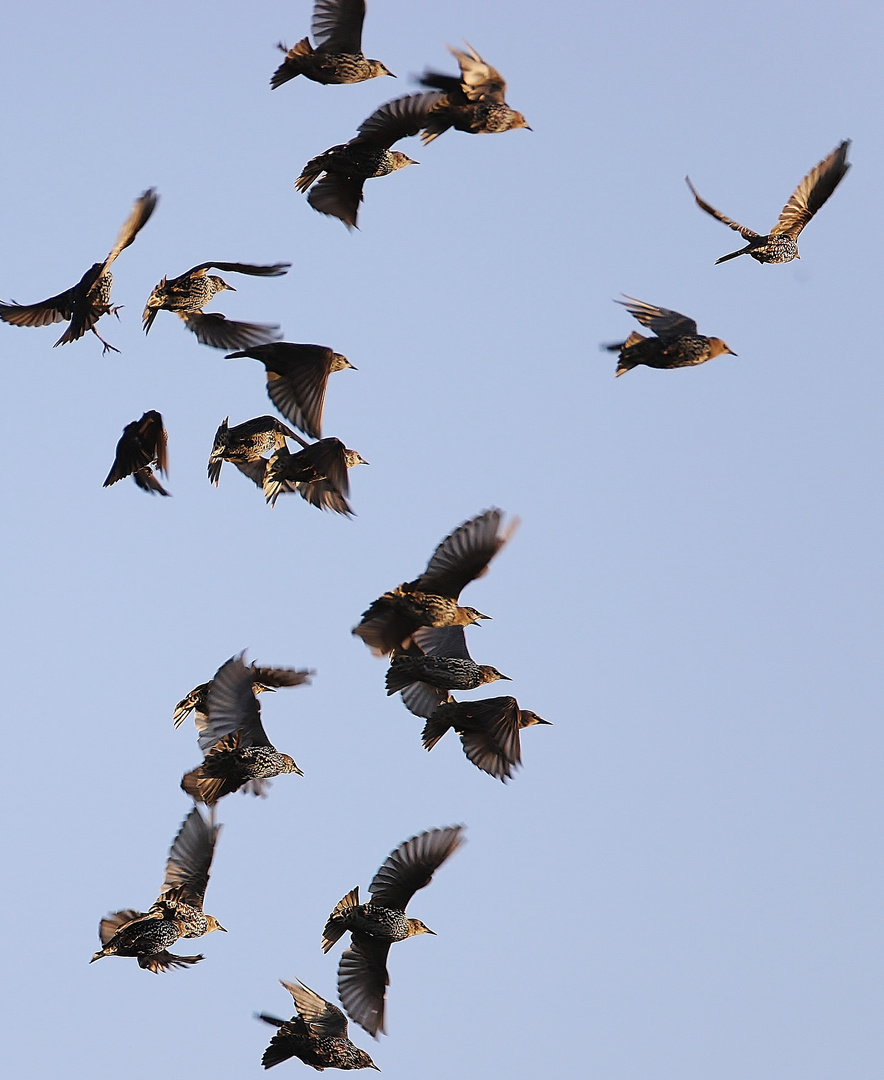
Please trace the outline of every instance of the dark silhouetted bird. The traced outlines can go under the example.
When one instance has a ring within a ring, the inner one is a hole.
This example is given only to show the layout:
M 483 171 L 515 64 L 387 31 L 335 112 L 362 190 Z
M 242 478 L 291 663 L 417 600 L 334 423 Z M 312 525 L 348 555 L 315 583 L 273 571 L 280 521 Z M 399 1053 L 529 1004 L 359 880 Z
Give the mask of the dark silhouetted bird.
M 237 291 L 220 277 L 206 274 L 211 268 L 253 276 L 274 277 L 284 275 L 291 264 L 258 265 L 226 262 L 205 262 L 170 280 L 164 277 L 149 296 L 143 314 L 144 332 L 148 333 L 159 310 L 169 310 L 176 313 L 202 344 L 221 349 L 246 348 L 276 339 L 281 335 L 278 325 L 245 323 L 229 320 L 220 313 L 205 313 L 201 310 L 219 291 Z
M 207 467 L 208 477 L 212 484 L 217 486 L 222 465 L 225 460 L 234 464 L 263 487 L 266 461 L 261 454 L 286 447 L 286 437 L 298 438 L 290 428 L 272 416 L 261 416 L 232 427 L 228 426 L 229 417 L 224 420 L 217 430 Z M 260 481 L 253 473 L 253 469 L 259 461 Z
M 394 650 L 390 666 L 386 675 L 386 687 L 388 696 L 400 691 L 403 702 L 412 713 L 425 719 L 430 718 L 441 704 L 451 700 L 448 690 L 471 690 L 498 680 L 511 680 L 492 666 L 476 664 L 469 655 L 463 627 L 456 626 L 436 629 L 418 628 L 412 632 L 410 645 L 405 650 Z
M 422 141 L 427 144 L 450 128 L 470 133 L 495 133 L 522 128 L 530 129 L 523 114 L 512 109 L 505 102 L 506 82 L 496 69 L 486 63 L 470 45 L 466 43 L 467 52 L 449 47 L 459 64 L 461 71 L 460 78 L 427 70 L 419 81 L 424 85 L 442 92 L 429 107 L 423 126 Z
M 603 346 L 608 351 L 620 353 L 615 375 L 619 376 L 637 366 L 644 365 L 654 368 L 666 369 L 698 365 L 721 354 L 737 355 L 719 338 L 699 335 L 694 320 L 675 311 L 652 305 L 627 296 L 626 301 L 618 301 L 643 325 L 651 329 L 656 336 L 651 339 L 633 331 L 624 342 Z
M 91 962 L 110 955 L 137 957 L 139 966 L 155 973 L 175 967 L 185 967 L 203 959 L 202 955 L 182 956 L 167 952 L 168 948 L 181 938 L 199 937 L 216 930 L 225 930 L 213 916 L 203 914 L 203 905 L 215 844 L 220 828 L 213 820 L 207 822 L 195 806 L 183 823 L 171 846 L 160 896 L 146 914 L 130 909 L 116 912 L 100 922 L 99 933 L 102 949 L 94 954 Z
M 716 260 L 716 265 L 745 254 L 762 263 L 786 263 L 799 257 L 797 239 L 802 230 L 832 194 L 850 167 L 845 158 L 851 141 L 845 140 L 804 178 L 785 205 L 774 228 L 766 235 L 761 235 L 727 217 L 702 199 L 686 176 L 686 181 L 700 208 L 741 235 L 748 241 L 746 246 Z
M 348 1038 L 348 1024 L 342 1012 L 334 1005 L 326 1001 L 299 981 L 295 984 L 279 980 L 293 997 L 297 1014 L 287 1022 L 266 1014 L 258 1014 L 261 1020 L 278 1028 L 262 1058 L 262 1065 L 267 1069 L 294 1056 L 319 1071 L 329 1068 L 349 1070 L 368 1068 L 377 1069 L 369 1055 L 355 1046 Z
M 491 509 L 461 525 L 438 545 L 425 570 L 417 579 L 400 585 L 375 600 L 362 616 L 361 622 L 352 632 L 363 639 L 376 655 L 382 656 L 397 648 L 405 648 L 414 630 L 422 626 L 436 627 L 465 626 L 490 617 L 471 607 L 460 607 L 457 602 L 460 593 L 467 584 L 484 573 L 490 561 L 511 537 L 519 521 L 515 518 L 502 533 L 500 528 L 503 511 Z
M 102 486 L 107 487 L 130 475 L 138 487 L 152 494 L 169 495 L 156 478 L 151 466 L 156 466 L 157 471 L 165 475 L 167 471 L 167 433 L 164 427 L 161 414 L 155 410 L 148 410 L 141 418 L 126 425 L 116 448 L 115 461 Z
M 358 887 L 350 891 L 337 905 L 330 916 L 323 931 L 322 948 L 325 953 L 349 930 L 352 944 L 342 955 L 338 972 L 338 993 L 347 1014 L 373 1036 L 384 1032 L 385 991 L 388 984 L 387 957 L 391 944 L 419 934 L 434 933 L 419 920 L 406 918 L 405 909 L 415 892 L 429 884 L 436 870 L 463 842 L 463 825 L 429 830 L 406 841 L 393 851 L 378 871 L 369 888 L 371 902 L 359 904 Z
M 381 61 L 366 58 L 362 51 L 361 37 L 366 10 L 365 0 L 317 0 L 310 28 L 317 45 L 314 49 L 306 37 L 289 49 L 282 43 L 277 47 L 286 54 L 285 59 L 272 76 L 270 86 L 274 89 L 300 75 L 320 84 L 349 84 L 361 82 L 380 76 L 393 75 Z
M 512 769 L 521 765 L 520 732 L 523 728 L 539 724 L 551 724 L 531 711 L 520 709 L 515 698 L 505 696 L 465 702 L 449 702 L 439 706 L 425 725 L 422 737 L 424 748 L 430 751 L 449 729 L 453 729 L 460 735 L 466 757 L 481 770 L 505 782 L 512 776 Z
M 263 363 L 267 373 L 267 392 L 275 407 L 296 427 L 312 438 L 320 439 L 327 383 L 330 374 L 347 368 L 356 369 L 346 357 L 324 346 L 283 342 L 275 342 L 232 353 L 226 359 L 248 357 Z
M 281 493 L 295 491 L 312 505 L 324 510 L 328 509 L 347 516 L 354 516 L 347 500 L 349 493 L 348 470 L 358 464 L 369 464 L 357 451 L 347 448 L 338 438 L 330 437 L 311 444 L 295 436 L 304 449 L 294 454 L 282 447 L 268 461 L 264 475 L 263 488 L 266 499 L 272 507 Z
M 194 711 L 200 747 L 206 755 L 203 764 L 183 777 L 181 787 L 192 797 L 211 806 L 223 797 L 254 782 L 285 773 L 303 774 L 291 757 L 276 750 L 267 736 L 260 719 L 260 705 L 255 696 L 254 684 L 268 682 L 276 686 L 296 686 L 308 681 L 312 671 L 287 669 L 264 669 L 244 662 L 241 654 L 227 661 L 216 673 L 208 689 L 205 713 Z M 262 794 L 264 785 L 252 783 L 251 788 L 254 794 Z
M 363 186 L 366 179 L 383 176 L 417 162 L 401 152 L 389 149 L 399 139 L 418 134 L 425 120 L 428 104 L 423 99 L 434 95 L 413 95 L 384 104 L 360 125 L 359 134 L 347 143 L 337 145 L 308 161 L 295 183 L 298 192 L 309 192 L 308 202 L 317 211 L 340 219 L 349 228 L 356 227 L 359 203 L 363 200 Z
M 101 317 L 110 313 L 117 315 L 121 305 L 111 306 L 110 301 L 113 279 L 110 267 L 121 252 L 132 243 L 140 229 L 146 224 L 154 210 L 158 199 L 154 189 L 148 189 L 136 202 L 121 230 L 113 247 L 103 262 L 96 263 L 87 271 L 76 285 L 62 293 L 35 304 L 0 303 L 0 319 L 13 325 L 38 327 L 69 320 L 69 326 L 55 344 L 57 346 L 77 340 L 90 330 L 103 343 L 103 353 L 119 350 L 103 339 L 95 327 Z

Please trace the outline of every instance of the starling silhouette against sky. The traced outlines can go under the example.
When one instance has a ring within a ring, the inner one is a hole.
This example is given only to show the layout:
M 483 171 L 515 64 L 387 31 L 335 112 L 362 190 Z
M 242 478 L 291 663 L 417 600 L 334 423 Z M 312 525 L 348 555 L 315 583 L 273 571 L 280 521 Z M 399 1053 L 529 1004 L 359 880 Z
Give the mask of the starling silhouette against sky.
M 295 433 L 278 419 L 265 415 L 247 421 L 232 428 L 228 426 L 228 417 L 223 421 L 216 432 L 207 467 L 208 477 L 211 483 L 217 486 L 224 460 L 234 464 L 253 480 L 263 486 L 266 461 L 261 454 L 286 447 L 286 437 L 297 439 Z
M 137 957 L 139 966 L 155 973 L 177 967 L 192 965 L 203 959 L 202 955 L 184 956 L 168 953 L 168 948 L 181 938 L 200 937 L 215 930 L 224 930 L 215 917 L 203 913 L 203 905 L 215 844 L 220 828 L 212 819 L 209 823 L 195 806 L 183 823 L 171 847 L 166 867 L 165 879 L 158 899 L 146 913 L 128 909 L 116 912 L 101 921 L 99 931 L 102 948 L 93 955 L 91 962 L 110 955 Z
M 227 359 L 249 357 L 263 364 L 267 373 L 267 392 L 273 404 L 287 420 L 311 438 L 320 439 L 327 383 L 331 373 L 348 368 L 356 370 L 346 357 L 325 346 L 284 342 L 274 342 L 228 354 Z
M 263 484 L 264 495 L 272 507 L 281 493 L 295 491 L 312 505 L 324 510 L 330 510 L 346 516 L 354 516 L 348 501 L 349 489 L 348 470 L 358 464 L 369 464 L 357 451 L 347 448 L 338 438 L 330 437 L 309 445 L 298 436 L 293 437 L 305 448 L 294 454 L 282 447 L 267 462 Z
M 463 842 L 463 825 L 429 830 L 411 838 L 394 850 L 377 872 L 369 888 L 372 900 L 360 905 L 357 886 L 337 904 L 327 922 L 322 937 L 322 950 L 327 953 L 345 932 L 351 931 L 351 945 L 342 955 L 338 972 L 338 993 L 347 1014 L 373 1036 L 384 1032 L 385 992 L 388 984 L 387 957 L 391 944 L 419 934 L 434 933 L 419 920 L 406 918 L 405 909 L 415 892 L 429 884 L 436 870 Z
M 449 702 L 439 706 L 425 725 L 422 737 L 424 748 L 430 751 L 447 731 L 453 728 L 461 738 L 464 751 L 468 759 L 481 770 L 505 782 L 511 777 L 513 769 L 521 765 L 520 732 L 523 728 L 538 724 L 549 725 L 549 721 L 543 719 L 533 712 L 520 709 L 515 698 L 506 696 L 465 702 Z
M 369 1055 L 354 1045 L 348 1038 L 348 1022 L 339 1008 L 326 1001 L 299 981 L 295 984 L 279 980 L 293 997 L 297 1014 L 287 1022 L 266 1014 L 258 1014 L 261 1020 L 278 1028 L 262 1058 L 262 1065 L 267 1069 L 294 1056 L 319 1071 L 329 1068 L 348 1070 L 368 1068 L 377 1069 Z
M 277 47 L 285 53 L 285 59 L 272 76 L 270 86 L 274 89 L 299 75 L 321 84 L 349 84 L 361 82 L 380 76 L 393 75 L 382 62 L 366 58 L 362 51 L 361 37 L 366 10 L 365 0 L 316 0 L 310 31 L 316 42 L 315 50 L 306 37 L 289 49 L 282 43 Z
M 130 475 L 139 488 L 152 494 L 169 495 L 156 478 L 151 466 L 156 466 L 157 471 L 165 475 L 167 471 L 167 435 L 161 414 L 155 410 L 148 410 L 139 420 L 131 422 L 124 427 L 122 436 L 117 444 L 114 463 L 102 486 L 107 487 Z
M 643 325 L 651 329 L 656 336 L 650 339 L 633 330 L 625 342 L 604 346 L 607 351 L 620 353 L 615 375 L 619 376 L 639 365 L 665 369 L 698 365 L 721 354 L 737 355 L 719 338 L 699 335 L 694 320 L 675 311 L 652 305 L 627 296 L 625 301 L 618 301 Z
M 510 108 L 505 101 L 506 82 L 496 69 L 486 63 L 470 45 L 466 43 L 467 52 L 449 46 L 449 50 L 458 61 L 461 71 L 460 78 L 427 70 L 420 80 L 421 84 L 442 92 L 430 106 L 423 125 L 422 141 L 427 144 L 450 128 L 470 133 L 495 133 L 522 128 L 531 130 L 522 114 Z
M 799 257 L 797 239 L 802 230 L 832 194 L 850 167 L 846 159 L 851 140 L 845 140 L 807 175 L 798 186 L 783 209 L 776 224 L 768 235 L 761 235 L 729 218 L 704 201 L 696 191 L 687 176 L 686 181 L 700 208 L 741 235 L 748 242 L 746 246 L 716 260 L 716 265 L 745 254 L 762 263 L 786 263 Z
M 103 343 L 103 353 L 120 351 L 103 339 L 95 327 L 100 318 L 109 313 L 117 314 L 121 306 L 112 307 L 110 301 L 113 279 L 110 267 L 119 254 L 132 243 L 140 229 L 146 224 L 154 210 L 158 199 L 154 189 L 147 189 L 136 202 L 128 218 L 121 229 L 115 244 L 103 262 L 95 263 L 72 288 L 36 304 L 0 303 L 0 319 L 13 325 L 38 327 L 69 320 L 69 326 L 55 344 L 57 346 L 77 340 L 90 330 Z
M 260 706 L 253 687 L 256 682 L 279 686 L 295 686 L 307 682 L 312 671 L 288 669 L 264 669 L 244 662 L 241 654 L 227 661 L 216 673 L 208 689 L 205 713 L 194 711 L 199 744 L 205 755 L 204 763 L 183 777 L 181 786 L 192 798 L 212 806 L 221 798 L 248 785 L 254 794 L 263 794 L 263 784 L 250 783 L 286 773 L 303 774 L 291 757 L 276 750 L 267 736 L 260 719 Z
M 511 537 L 519 522 L 516 518 L 501 532 L 502 510 L 491 509 L 461 525 L 438 545 L 425 570 L 417 579 L 400 585 L 376 599 L 363 614 L 361 621 L 351 632 L 363 639 L 376 655 L 382 656 L 397 648 L 406 648 L 413 631 L 422 626 L 434 627 L 465 626 L 490 617 L 471 607 L 460 607 L 457 602 L 460 592 L 468 583 L 485 573 L 490 561 Z
M 407 649 L 394 651 L 386 677 L 386 687 L 388 696 L 400 691 L 403 702 L 412 714 L 428 719 L 433 715 L 440 705 L 451 700 L 448 690 L 471 690 L 498 680 L 511 680 L 492 666 L 476 664 L 469 655 L 463 627 L 456 626 L 440 628 L 418 628 L 412 632 L 410 644 Z
M 402 152 L 389 150 L 400 139 L 417 134 L 425 121 L 430 95 L 414 95 L 392 101 L 380 107 L 359 126 L 359 134 L 347 143 L 334 146 L 309 161 L 295 183 L 297 190 L 308 193 L 308 202 L 317 211 L 340 219 L 349 228 L 356 227 L 359 203 L 363 200 L 363 186 L 366 179 L 384 176 L 416 162 Z
M 245 323 L 229 320 L 220 313 L 205 313 L 201 310 L 219 291 L 237 291 L 220 277 L 206 273 L 211 268 L 253 276 L 274 277 L 285 275 L 291 263 L 259 265 L 224 262 L 205 262 L 170 280 L 164 277 L 149 295 L 143 314 L 144 332 L 148 333 L 159 310 L 174 311 L 195 335 L 200 343 L 219 349 L 242 349 L 273 340 L 282 335 L 278 325 Z

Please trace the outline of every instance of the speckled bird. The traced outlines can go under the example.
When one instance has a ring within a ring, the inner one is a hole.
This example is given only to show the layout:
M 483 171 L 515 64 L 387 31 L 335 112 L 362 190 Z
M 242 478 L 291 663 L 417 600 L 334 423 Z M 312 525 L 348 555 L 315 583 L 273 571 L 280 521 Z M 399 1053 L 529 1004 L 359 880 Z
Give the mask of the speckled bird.
M 339 218 L 350 229 L 357 226 L 358 207 L 363 198 L 363 186 L 366 179 L 384 176 L 417 162 L 402 152 L 389 149 L 399 139 L 418 134 L 425 121 L 427 105 L 422 99 L 429 95 L 416 95 L 389 102 L 378 109 L 359 126 L 359 134 L 347 143 L 336 145 L 308 161 L 295 183 L 297 190 L 308 193 L 308 202 L 318 212 Z
M 538 724 L 547 725 L 551 723 L 533 712 L 520 709 L 515 698 L 507 696 L 493 698 L 464 702 L 453 701 L 440 705 L 424 727 L 422 741 L 425 749 L 430 751 L 449 729 L 454 729 L 461 738 L 464 751 L 468 759 L 481 770 L 505 782 L 511 777 L 513 769 L 521 765 L 520 730 Z
M 224 460 L 239 466 L 245 465 L 250 466 L 262 460 L 262 454 L 286 447 L 286 438 L 297 438 L 294 432 L 286 425 L 272 416 L 265 415 L 247 421 L 232 428 L 228 426 L 229 417 L 222 422 L 216 432 L 207 467 L 208 478 L 212 484 L 217 486 Z M 260 465 L 261 485 L 264 479 L 264 465 Z M 251 475 L 247 468 L 246 474 Z
M 450 128 L 474 134 L 496 133 L 523 128 L 531 130 L 523 114 L 510 108 L 505 101 L 506 82 L 497 70 L 485 62 L 469 44 L 465 42 L 467 52 L 449 46 L 449 50 L 457 60 L 461 71 L 460 78 L 432 71 L 426 71 L 420 80 L 421 84 L 442 92 L 430 106 L 423 125 L 422 140 L 426 145 Z
M 181 786 L 192 798 L 212 806 L 221 798 L 244 787 L 256 794 L 263 794 L 262 780 L 285 773 L 303 774 L 291 757 L 276 750 L 267 736 L 260 719 L 260 705 L 255 695 L 254 683 L 266 681 L 268 671 L 273 673 L 272 684 L 294 686 L 308 682 L 312 671 L 288 669 L 264 669 L 245 663 L 241 654 L 227 661 L 216 673 L 208 689 L 205 713 L 194 712 L 200 747 L 205 755 L 203 764 L 183 776 Z
M 349 489 L 348 470 L 359 464 L 369 464 L 358 452 L 346 447 L 338 438 L 330 437 L 311 444 L 295 436 L 304 449 L 294 454 L 282 447 L 268 461 L 264 475 L 263 490 L 268 503 L 273 507 L 280 494 L 296 492 L 313 506 L 348 516 L 354 516 L 348 501 Z
M 422 921 L 406 917 L 405 909 L 415 892 L 429 884 L 436 870 L 463 842 L 463 825 L 429 830 L 411 838 L 394 850 L 377 872 L 369 888 L 372 900 L 363 904 L 359 903 L 358 886 L 341 899 L 329 917 L 322 935 L 322 950 L 327 953 L 345 932 L 351 932 L 351 945 L 342 955 L 338 972 L 338 993 L 347 1014 L 373 1036 L 385 1032 L 385 991 L 388 984 L 387 957 L 391 944 L 421 934 L 435 934 Z
M 436 628 L 418 628 L 412 632 L 411 642 L 407 648 L 394 650 L 386 677 L 387 696 L 401 691 L 402 701 L 412 714 L 429 719 L 442 704 L 451 700 L 449 690 L 471 690 L 498 680 L 511 680 L 491 665 L 476 665 L 468 651 L 463 627 Z
M 786 263 L 799 258 L 797 239 L 802 230 L 832 194 L 851 166 L 845 159 L 851 140 L 845 140 L 829 155 L 807 174 L 795 190 L 781 212 L 777 222 L 768 235 L 761 235 L 729 218 L 706 202 L 697 193 L 688 177 L 686 181 L 700 208 L 741 235 L 748 241 L 746 246 L 716 260 L 716 265 L 747 253 L 759 263 Z
M 117 444 L 114 462 L 102 486 L 107 487 L 130 475 L 140 489 L 152 494 L 169 495 L 154 475 L 152 465 L 165 476 L 168 466 L 167 435 L 161 414 L 155 410 L 149 410 L 138 420 L 125 425 L 122 436 Z
M 219 276 L 207 274 L 209 268 L 253 276 L 274 277 L 284 275 L 290 267 L 290 263 L 259 265 L 225 262 L 205 262 L 170 280 L 164 277 L 153 290 L 148 299 L 143 314 L 144 333 L 148 333 L 159 310 L 173 311 L 196 336 L 200 343 L 219 349 L 241 349 L 272 341 L 281 336 L 280 329 L 277 325 L 236 322 L 219 313 L 204 313 L 203 309 L 219 291 L 237 291 Z
M 721 338 L 698 335 L 696 321 L 675 311 L 652 305 L 627 296 L 625 301 L 618 301 L 643 325 L 651 329 L 656 336 L 652 339 L 633 331 L 624 342 L 603 346 L 608 351 L 620 353 L 615 375 L 619 376 L 639 365 L 662 369 L 695 366 L 722 354 L 736 355 Z
M 287 1021 L 262 1013 L 257 1018 L 278 1028 L 262 1058 L 262 1065 L 267 1069 L 294 1056 L 318 1071 L 330 1068 L 345 1070 L 372 1068 L 380 1071 L 366 1052 L 358 1048 L 348 1038 L 348 1022 L 339 1008 L 325 1000 L 298 980 L 296 985 L 280 979 L 281 984 L 292 994 L 297 1014 Z
M 101 921 L 99 931 L 102 948 L 93 955 L 91 963 L 107 955 L 137 957 L 139 966 L 155 973 L 177 967 L 189 966 L 203 959 L 202 955 L 182 956 L 168 952 L 168 948 L 181 938 L 199 937 L 216 930 L 225 931 L 216 918 L 202 911 L 215 844 L 220 828 L 212 819 L 207 821 L 195 806 L 183 823 L 170 849 L 164 880 L 159 897 L 146 913 L 128 909 L 116 912 Z
M 346 357 L 325 346 L 284 342 L 275 342 L 231 353 L 225 359 L 248 357 L 263 363 L 267 374 L 267 393 L 274 405 L 286 419 L 310 438 L 321 439 L 322 420 L 328 379 L 331 373 L 354 367 Z
M 306 36 L 289 49 L 281 42 L 277 47 L 285 53 L 285 59 L 271 77 L 271 88 L 275 89 L 299 75 L 323 85 L 357 83 L 381 76 L 395 76 L 381 61 L 366 58 L 362 51 L 361 39 L 366 10 L 365 0 L 317 0 L 312 18 L 311 31 L 316 43 L 315 49 Z
M 103 353 L 120 351 L 102 338 L 95 327 L 101 317 L 110 313 L 117 315 L 122 305 L 112 306 L 110 302 L 113 279 L 110 267 L 121 252 L 132 243 L 140 230 L 147 222 L 155 209 L 158 198 L 153 188 L 144 192 L 135 203 L 129 216 L 120 231 L 115 244 L 104 260 L 93 265 L 76 285 L 62 293 L 32 305 L 21 305 L 16 302 L 0 303 L 0 319 L 15 326 L 38 327 L 69 320 L 69 325 L 56 343 L 55 347 L 77 340 L 90 331 L 103 343 Z
M 383 594 L 363 613 L 361 621 L 351 632 L 363 639 L 376 655 L 383 656 L 398 648 L 407 648 L 412 632 L 419 627 L 466 626 L 490 617 L 471 607 L 460 607 L 457 602 L 461 591 L 470 582 L 485 573 L 491 560 L 510 538 L 519 523 L 515 518 L 504 531 L 500 530 L 503 511 L 493 508 L 462 524 L 437 546 L 424 572 L 417 578 Z

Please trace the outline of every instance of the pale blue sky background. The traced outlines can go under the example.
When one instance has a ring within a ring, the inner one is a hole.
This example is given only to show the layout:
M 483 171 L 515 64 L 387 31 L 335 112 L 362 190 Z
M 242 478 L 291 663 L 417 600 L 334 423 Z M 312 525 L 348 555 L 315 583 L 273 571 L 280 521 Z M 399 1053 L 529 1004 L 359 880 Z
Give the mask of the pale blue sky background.
M 156 215 L 114 267 L 122 319 L 99 327 L 123 353 L 104 357 L 94 337 L 53 351 L 60 330 L 0 327 L 7 744 L 3 799 L 6 1067 L 13 1077 L 257 1078 L 269 1031 L 251 1013 L 292 1014 L 281 976 L 333 997 L 338 952 L 324 958 L 318 943 L 327 912 L 411 834 L 464 821 L 469 840 L 410 908 L 439 934 L 392 948 L 387 1040 L 352 1031 L 390 1080 L 506 1077 L 515 1080 L 876 1080 L 880 1075 L 882 364 L 880 353 L 881 9 L 876 3 L 637 3 L 371 2 L 363 44 L 401 77 L 334 89 L 301 80 L 270 93 L 278 39 L 291 44 L 309 30 L 309 3 L 84 3 L 13 3 L 4 17 L 0 298 L 34 302 L 70 286 L 109 249 L 136 195 L 153 184 L 161 195 Z M 450 735 L 428 756 L 419 745 L 421 722 L 383 694 L 384 667 L 348 631 L 375 595 L 418 572 L 449 530 L 493 504 L 524 520 L 511 544 L 463 597 L 495 619 L 469 635 L 474 657 L 511 675 L 517 699 L 555 724 L 524 734 L 524 768 L 506 788 L 472 768 Z M 169 845 L 190 806 L 177 781 L 199 758 L 192 726 L 173 731 L 172 705 L 241 648 L 261 662 L 317 669 L 315 685 L 264 697 L 266 729 L 307 775 L 278 778 L 267 801 L 228 797 L 206 906 L 230 931 L 198 942 L 207 959 L 195 969 L 154 978 L 123 959 L 88 966 L 102 914 L 154 901 Z M 229 466 L 215 491 L 204 471 L 215 427 L 271 411 L 259 365 L 199 346 L 174 317 L 161 315 L 145 340 L 139 312 L 158 278 L 209 260 L 294 263 L 284 279 L 241 279 L 212 306 L 234 318 L 281 323 L 289 340 L 330 344 L 360 368 L 331 377 L 325 427 L 372 462 L 352 474 L 353 522 L 283 498 L 274 510 Z M 368 184 L 359 233 L 312 212 L 292 184 L 307 158 L 342 140 L 426 66 L 456 70 L 443 45 L 464 38 L 501 71 L 534 132 L 401 144 L 421 165 Z M 695 208 L 683 178 L 727 213 L 764 232 L 801 178 L 843 138 L 853 138 L 851 173 L 801 238 L 802 260 L 783 267 L 712 263 L 739 239 Z M 680 372 L 637 370 L 618 380 L 599 343 L 621 339 L 638 324 L 611 301 L 622 292 L 687 313 L 740 354 Z M 169 427 L 172 499 L 147 498 L 129 482 L 101 490 L 124 423 L 159 408 Z

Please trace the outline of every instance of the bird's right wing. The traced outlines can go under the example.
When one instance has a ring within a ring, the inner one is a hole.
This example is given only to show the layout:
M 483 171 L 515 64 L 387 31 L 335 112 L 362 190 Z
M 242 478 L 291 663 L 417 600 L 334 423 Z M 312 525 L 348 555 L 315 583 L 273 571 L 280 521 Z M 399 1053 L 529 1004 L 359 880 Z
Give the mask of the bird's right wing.
M 699 195 L 694 188 L 688 176 L 685 176 L 686 182 L 695 198 L 698 206 L 708 214 L 735 231 L 739 232 L 745 239 L 750 240 L 761 235 L 729 218 L 706 202 Z

